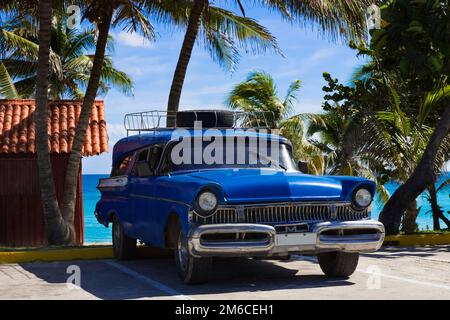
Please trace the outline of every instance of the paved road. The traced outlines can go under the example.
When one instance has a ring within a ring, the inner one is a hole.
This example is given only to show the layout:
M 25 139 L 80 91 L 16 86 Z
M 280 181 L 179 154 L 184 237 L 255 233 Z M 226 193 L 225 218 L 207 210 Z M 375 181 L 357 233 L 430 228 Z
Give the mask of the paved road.
M 450 299 L 450 245 L 428 248 L 386 248 L 376 253 L 362 255 L 357 271 L 351 278 L 331 280 L 324 277 L 315 259 L 311 257 L 294 256 L 290 261 L 266 261 L 247 259 L 224 259 L 215 261 L 212 279 L 208 284 L 192 286 L 181 284 L 176 275 L 172 259 L 168 258 L 145 259 L 122 262 L 110 260 L 102 260 L 16 264 L 0 265 L 0 299 L 229 299 L 379 299 Z M 79 266 L 81 273 L 81 288 L 66 284 L 67 279 Z

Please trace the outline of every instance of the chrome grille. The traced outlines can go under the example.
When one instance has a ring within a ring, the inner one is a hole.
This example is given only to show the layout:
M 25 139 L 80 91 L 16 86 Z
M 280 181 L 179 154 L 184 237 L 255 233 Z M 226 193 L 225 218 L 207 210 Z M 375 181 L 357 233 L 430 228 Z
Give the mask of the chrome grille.
M 214 215 L 206 218 L 193 214 L 193 222 L 199 224 L 241 223 L 258 223 L 267 224 L 288 223 L 293 222 L 339 220 L 344 221 L 359 220 L 369 218 L 368 209 L 360 211 L 354 210 L 349 203 L 290 203 L 286 204 L 278 204 L 259 206 L 253 206 L 219 207 Z M 330 208 L 335 207 L 335 209 Z

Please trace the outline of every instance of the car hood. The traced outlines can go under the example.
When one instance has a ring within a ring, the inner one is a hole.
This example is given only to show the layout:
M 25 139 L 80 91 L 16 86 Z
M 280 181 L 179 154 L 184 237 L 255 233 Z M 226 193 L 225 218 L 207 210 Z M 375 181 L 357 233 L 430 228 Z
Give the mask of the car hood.
M 326 177 L 309 175 L 298 172 L 291 172 L 272 170 L 246 169 L 232 170 L 234 169 L 227 169 L 225 170 L 214 170 L 191 173 L 190 176 L 214 182 L 221 186 L 223 189 L 228 203 L 243 203 L 256 201 L 261 202 L 270 202 L 304 200 L 337 200 L 341 199 L 342 189 L 342 185 L 341 181 L 331 178 Z

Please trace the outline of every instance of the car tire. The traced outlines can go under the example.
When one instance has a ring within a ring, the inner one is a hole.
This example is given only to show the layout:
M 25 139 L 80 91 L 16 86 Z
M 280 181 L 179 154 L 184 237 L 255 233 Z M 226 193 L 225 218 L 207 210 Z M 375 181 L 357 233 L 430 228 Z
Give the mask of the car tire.
M 177 272 L 180 278 L 184 283 L 189 284 L 196 284 L 203 283 L 208 281 L 212 263 L 212 258 L 197 258 L 192 256 L 189 252 L 187 244 L 187 240 L 180 226 L 178 225 L 175 231 L 177 236 L 177 244 L 174 253 Z
M 317 255 L 318 260 L 321 268 L 324 273 L 327 277 L 348 277 L 354 273 L 358 264 L 359 257 L 359 253 L 335 252 L 328 252 L 326 253 L 321 253 Z
M 136 249 L 136 240 L 126 235 L 123 230 L 123 227 L 117 215 L 114 214 L 112 224 L 112 231 L 113 247 L 114 257 L 119 260 L 126 260 L 131 258 L 134 256 Z
M 176 119 L 176 123 L 177 127 L 185 127 L 190 128 L 194 127 L 194 121 L 202 121 L 202 127 L 207 128 L 216 127 L 229 128 L 233 127 L 234 123 L 234 113 L 227 110 L 215 110 L 211 111 L 207 110 L 190 110 L 186 111 L 181 111 L 177 112 Z

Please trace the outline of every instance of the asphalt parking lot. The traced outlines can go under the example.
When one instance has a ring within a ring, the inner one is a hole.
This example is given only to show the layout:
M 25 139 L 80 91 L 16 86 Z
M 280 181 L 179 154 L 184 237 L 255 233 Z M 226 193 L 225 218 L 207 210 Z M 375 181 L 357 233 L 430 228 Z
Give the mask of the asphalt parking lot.
M 317 263 L 313 257 L 294 256 L 290 261 L 283 261 L 242 259 L 222 259 L 214 261 L 213 272 L 210 283 L 194 286 L 185 285 L 179 282 L 172 258 L 151 258 L 120 262 L 112 260 L 88 260 L 45 263 L 7 264 L 0 265 L 0 299 L 225 299 L 229 300 L 238 299 L 387 299 L 450 299 L 450 246 L 436 246 L 421 248 L 385 248 L 378 252 L 361 256 L 358 269 L 350 279 L 328 279 L 324 277 Z M 65 283 L 70 276 L 72 282 L 80 279 L 80 287 Z

